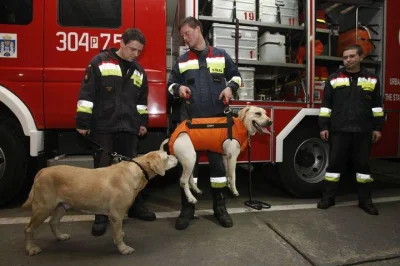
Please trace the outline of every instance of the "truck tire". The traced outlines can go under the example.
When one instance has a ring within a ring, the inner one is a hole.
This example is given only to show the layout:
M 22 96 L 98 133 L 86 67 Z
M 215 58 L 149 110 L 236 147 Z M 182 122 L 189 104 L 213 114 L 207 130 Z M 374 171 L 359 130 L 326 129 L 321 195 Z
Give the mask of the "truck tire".
M 323 181 L 328 163 L 329 151 L 328 143 L 322 140 L 319 135 L 319 129 L 316 123 L 304 123 L 290 133 L 288 137 L 284 140 L 283 147 L 283 162 L 278 164 L 278 169 L 281 181 L 285 190 L 297 197 L 302 198 L 311 198 L 320 196 L 322 191 L 322 181 Z
M 29 154 L 27 149 L 25 137 L 18 123 L 13 120 L 7 118 L 5 119 L 0 119 L 0 161 L 2 162 L 0 165 L 0 206 L 10 202 L 13 197 L 18 193 L 22 186 L 27 175 Z

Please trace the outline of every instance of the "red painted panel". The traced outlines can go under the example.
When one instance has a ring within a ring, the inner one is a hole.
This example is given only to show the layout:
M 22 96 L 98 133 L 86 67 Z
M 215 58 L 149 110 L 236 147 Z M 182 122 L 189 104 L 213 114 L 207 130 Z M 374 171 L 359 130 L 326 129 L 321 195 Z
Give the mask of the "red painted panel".
M 389 112 L 391 113 L 387 113 L 387 119 L 384 125 L 382 132 L 382 139 L 378 143 L 374 143 L 372 147 L 372 151 L 371 156 L 374 157 L 398 157 L 399 137 L 399 113 Z

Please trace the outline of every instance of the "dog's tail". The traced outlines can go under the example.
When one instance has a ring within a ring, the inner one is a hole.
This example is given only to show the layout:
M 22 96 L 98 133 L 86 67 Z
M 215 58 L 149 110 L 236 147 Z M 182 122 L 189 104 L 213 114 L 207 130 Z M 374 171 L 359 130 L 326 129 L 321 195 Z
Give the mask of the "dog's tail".
M 160 146 L 160 150 L 163 151 L 168 152 L 166 153 L 170 154 L 169 147 L 169 139 L 170 138 L 166 139 L 162 142 Z
M 26 208 L 31 207 L 33 201 L 34 195 L 34 184 L 33 184 L 30 192 L 28 198 L 22 206 L 22 208 Z M 43 170 L 43 169 L 39 171 L 35 177 L 34 180 L 40 176 Z

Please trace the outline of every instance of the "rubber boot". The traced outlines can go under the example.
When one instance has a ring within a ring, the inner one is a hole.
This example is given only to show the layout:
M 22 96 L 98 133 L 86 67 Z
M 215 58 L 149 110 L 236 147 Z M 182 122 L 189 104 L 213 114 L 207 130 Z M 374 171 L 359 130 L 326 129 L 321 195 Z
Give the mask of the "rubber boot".
M 335 205 L 335 197 L 337 190 L 338 186 L 338 182 L 336 182 L 328 181 L 324 180 L 324 191 L 321 199 L 318 203 L 317 207 L 320 209 L 327 209 Z
M 136 218 L 140 220 L 147 221 L 152 221 L 156 220 L 156 216 L 155 213 L 151 212 L 145 207 L 144 202 L 142 195 L 142 192 L 139 192 L 134 202 L 128 211 L 128 217 L 131 218 Z
M 93 236 L 100 236 L 104 235 L 107 229 L 108 220 L 108 216 L 106 215 L 95 215 L 95 220 L 92 226 L 92 232 L 91 232 Z
M 377 209 L 373 203 L 371 197 L 371 183 L 358 183 L 358 191 L 359 207 L 365 211 L 367 213 L 371 215 L 379 215 L 379 213 Z
M 212 188 L 213 200 L 213 205 L 214 215 L 219 222 L 222 226 L 228 228 L 233 226 L 233 221 L 228 213 L 226 208 L 225 193 L 224 193 L 226 188 Z
M 181 200 L 181 212 L 179 216 L 177 218 L 175 224 L 175 228 L 178 230 L 182 230 L 186 229 L 189 225 L 191 220 L 194 218 L 195 208 L 194 204 L 189 203 L 186 196 L 184 191 L 183 188 L 180 188 Z

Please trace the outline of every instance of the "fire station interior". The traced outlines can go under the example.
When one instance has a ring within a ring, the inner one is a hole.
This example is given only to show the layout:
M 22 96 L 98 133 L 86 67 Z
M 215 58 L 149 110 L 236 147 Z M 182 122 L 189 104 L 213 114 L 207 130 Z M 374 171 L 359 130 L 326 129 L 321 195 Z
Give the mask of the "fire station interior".
M 284 101 L 304 103 L 312 101 L 316 103 L 321 102 L 322 98 L 324 81 L 329 75 L 339 69 L 342 65 L 341 55 L 344 47 L 355 43 L 357 38 L 365 53 L 362 66 L 381 76 L 383 56 L 382 50 L 384 29 L 384 2 L 380 0 L 316 0 L 315 7 L 316 30 L 314 34 L 315 38 L 315 88 L 312 98 L 307 81 L 307 23 L 304 23 L 308 0 L 246 0 L 247 4 L 244 8 L 250 8 L 254 4 L 255 16 L 253 20 L 239 20 L 239 57 L 238 63 L 243 82 L 236 100 L 251 101 Z M 203 32 L 210 44 L 226 49 L 235 62 L 235 15 L 233 11 L 230 17 L 222 7 L 229 1 L 217 1 L 199 0 L 199 18 L 203 26 Z M 252 47 L 257 49 L 257 56 L 251 53 L 245 52 Z M 237 0 L 237 10 L 241 9 L 240 4 Z

